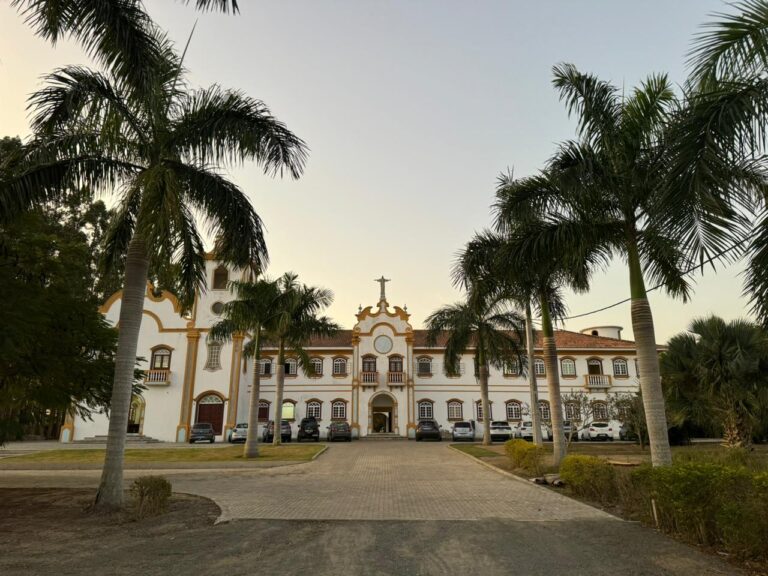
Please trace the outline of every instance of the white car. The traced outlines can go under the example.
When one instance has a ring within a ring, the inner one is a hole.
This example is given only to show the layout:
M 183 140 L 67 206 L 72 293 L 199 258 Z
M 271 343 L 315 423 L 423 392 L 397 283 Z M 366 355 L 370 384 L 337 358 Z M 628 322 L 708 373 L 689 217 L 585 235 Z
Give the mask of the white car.
M 490 434 L 491 440 L 499 440 L 506 441 L 514 437 L 514 433 L 512 428 L 507 421 L 492 421 L 490 424 Z
M 520 438 L 528 440 L 533 440 L 533 425 L 532 421 L 523 421 L 518 425 L 515 435 Z M 543 440 L 550 440 L 551 438 L 548 428 L 544 425 L 541 425 L 541 432 Z
M 614 440 L 619 432 L 619 428 L 611 423 L 605 422 L 594 422 L 589 425 L 581 429 L 581 439 L 593 441 L 600 440 Z

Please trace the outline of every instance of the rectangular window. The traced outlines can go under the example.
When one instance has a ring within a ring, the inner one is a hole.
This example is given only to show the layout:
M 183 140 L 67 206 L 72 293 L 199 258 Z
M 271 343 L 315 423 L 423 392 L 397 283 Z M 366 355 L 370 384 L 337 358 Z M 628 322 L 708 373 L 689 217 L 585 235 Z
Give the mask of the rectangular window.
M 504 368 L 504 374 L 508 376 L 518 376 L 520 373 L 520 368 L 518 360 L 514 359 L 505 363 Z
M 476 404 L 477 418 L 478 421 L 483 420 L 483 415 L 482 402 L 477 402 Z M 489 419 L 492 419 L 492 405 L 489 405 Z
M 306 417 L 313 417 L 317 419 L 321 419 L 321 403 L 312 401 L 314 402 L 308 402 L 307 406 Z
M 284 402 L 282 410 L 282 419 L 287 420 L 291 420 L 295 419 L 295 404 L 291 402 Z
M 341 401 L 337 401 L 332 404 L 332 418 L 342 420 L 346 419 L 346 403 Z
M 258 410 L 258 421 L 268 421 L 269 417 L 269 409 L 270 405 L 265 402 L 260 402 Z
M 268 376 L 271 375 L 271 368 L 272 364 L 270 360 L 261 360 L 260 363 L 260 375 L 264 376 Z
M 462 411 L 462 404 L 459 402 L 450 402 L 448 405 L 448 416 L 449 420 L 460 420 L 463 418 Z
M 420 402 L 419 405 L 419 419 L 433 419 L 433 404 L 430 402 Z
M 333 375 L 346 375 L 346 366 L 347 364 L 345 359 L 338 358 L 333 361 Z

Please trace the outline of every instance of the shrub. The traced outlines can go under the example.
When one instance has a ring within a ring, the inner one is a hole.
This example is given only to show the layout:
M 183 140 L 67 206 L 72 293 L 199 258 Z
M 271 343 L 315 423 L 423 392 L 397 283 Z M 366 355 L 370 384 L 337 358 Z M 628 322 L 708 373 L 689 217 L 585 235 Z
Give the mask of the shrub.
M 527 441 L 519 439 L 510 440 L 505 443 L 505 451 L 509 458 L 513 467 L 522 469 L 537 476 L 543 474 L 543 457 L 546 451 L 543 447 Z
M 560 468 L 560 477 L 571 490 L 575 494 L 606 505 L 614 504 L 618 497 L 618 491 L 615 468 L 599 457 L 580 455 L 570 455 L 563 459 Z
M 161 476 L 143 476 L 136 479 L 133 483 L 131 488 L 131 492 L 135 499 L 136 509 L 139 518 L 157 515 L 165 511 L 172 492 L 172 487 L 170 482 L 165 478 Z

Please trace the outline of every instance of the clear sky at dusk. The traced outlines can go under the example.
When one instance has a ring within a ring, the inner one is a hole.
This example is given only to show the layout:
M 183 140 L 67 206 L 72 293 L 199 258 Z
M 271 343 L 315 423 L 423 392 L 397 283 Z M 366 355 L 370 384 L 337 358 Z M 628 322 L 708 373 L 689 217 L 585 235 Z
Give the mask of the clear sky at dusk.
M 433 309 L 460 297 L 450 284 L 449 271 L 456 253 L 475 231 L 489 225 L 496 175 L 510 166 L 519 177 L 540 169 L 559 141 L 573 136 L 573 126 L 551 85 L 551 66 L 565 60 L 628 89 L 650 72 L 668 72 L 675 83 L 685 79 L 685 57 L 693 34 L 712 12 L 729 8 L 719 0 L 460 1 L 456 0 L 385 1 L 365 0 L 241 1 L 240 16 L 199 13 L 179 2 L 159 0 L 146 2 L 153 17 L 181 46 L 198 20 L 186 61 L 193 87 L 219 83 L 264 100 L 272 112 L 308 143 L 312 151 L 305 175 L 300 181 L 268 179 L 252 165 L 233 169 L 233 178 L 247 191 L 267 226 L 272 276 L 294 269 L 303 281 L 333 289 L 337 299 L 330 313 L 343 325 L 351 327 L 357 307 L 375 304 L 379 290 L 373 279 L 385 274 L 390 304 L 407 305 L 416 328 Z M 54 48 L 34 34 L 4 1 L 0 5 L 0 136 L 29 134 L 25 98 L 40 85 L 40 76 L 59 65 L 88 62 L 77 44 L 64 42 Z M 693 317 L 713 313 L 729 318 L 746 315 L 747 302 L 742 296 L 738 265 L 699 277 L 693 300 L 685 305 L 656 291 L 651 297 L 660 342 L 685 328 Z M 629 297 L 628 279 L 622 262 L 596 276 L 591 294 L 569 296 L 568 304 L 573 315 Z M 608 311 L 565 323 L 568 330 L 603 324 L 621 324 L 632 337 L 628 303 Z

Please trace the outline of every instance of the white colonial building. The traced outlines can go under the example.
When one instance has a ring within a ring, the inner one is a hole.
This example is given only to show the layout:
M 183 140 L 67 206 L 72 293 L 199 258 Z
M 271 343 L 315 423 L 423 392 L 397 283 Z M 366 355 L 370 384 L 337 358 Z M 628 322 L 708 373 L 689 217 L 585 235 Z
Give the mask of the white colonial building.
M 356 437 L 387 433 L 412 438 L 417 420 L 431 417 L 447 429 L 452 421 L 467 420 L 482 421 L 480 394 L 471 353 L 463 357 L 459 376 L 446 376 L 441 346 L 427 346 L 425 330 L 413 330 L 406 309 L 387 303 L 382 278 L 379 304 L 358 310 L 354 327 L 329 338 L 309 342 L 306 348 L 312 359 L 315 375 L 304 374 L 293 357 L 286 360 L 283 418 L 297 422 L 306 415 L 319 418 L 323 433 L 331 420 L 348 420 Z M 128 432 L 165 441 L 187 442 L 190 426 L 196 422 L 210 422 L 223 440 L 235 423 L 246 421 L 254 364 L 243 359 L 242 350 L 248 334 L 224 344 L 208 339 L 209 328 L 219 319 L 224 303 L 233 298 L 226 285 L 231 275 L 239 274 L 209 258 L 207 265 L 209 291 L 199 295 L 190 314 L 182 317 L 177 299 L 168 292 L 156 296 L 148 285 L 137 354 L 147 359 L 145 382 L 147 390 L 132 402 Z M 598 420 L 608 393 L 637 391 L 638 387 L 634 342 L 620 339 L 620 327 L 603 325 L 576 332 L 556 331 L 562 393 L 587 392 L 594 401 L 594 416 Z M 489 383 L 492 419 L 514 422 L 525 418 L 529 411 L 530 394 L 527 380 L 513 364 L 502 370 L 491 370 Z M 260 421 L 267 422 L 274 414 L 276 350 L 266 348 L 261 363 L 261 386 Z M 60 436 L 64 442 L 107 434 L 107 417 L 100 414 L 89 420 L 67 421 Z M 539 383 L 539 410 L 546 421 L 550 417 L 544 361 L 538 355 L 533 368 Z M 100 309 L 111 323 L 117 323 L 122 298 L 118 291 Z M 535 352 L 541 354 L 540 342 Z

